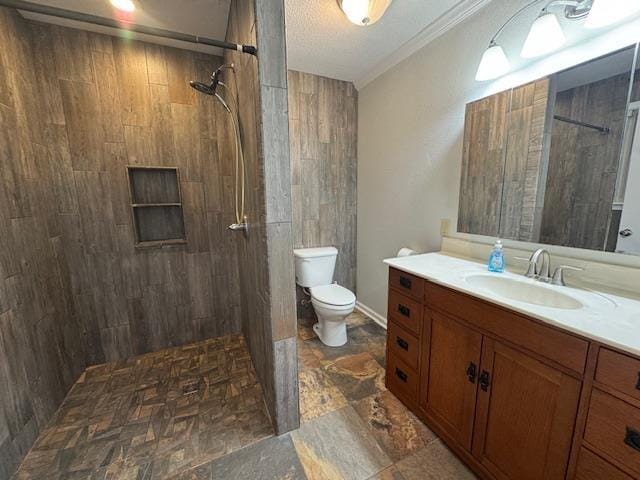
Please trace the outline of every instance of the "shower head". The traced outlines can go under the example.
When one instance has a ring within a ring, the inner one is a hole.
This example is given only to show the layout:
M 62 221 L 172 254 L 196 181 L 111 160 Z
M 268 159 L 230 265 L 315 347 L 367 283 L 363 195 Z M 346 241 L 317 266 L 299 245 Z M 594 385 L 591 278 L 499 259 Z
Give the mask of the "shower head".
M 212 73 L 211 78 L 211 83 L 207 84 L 202 82 L 194 81 L 190 81 L 190 86 L 196 90 L 202 93 L 209 95 L 215 95 L 217 88 L 220 83 L 220 77 L 222 70 L 228 68 L 233 69 L 235 65 L 232 64 L 228 65 L 223 65 L 218 68 Z
M 209 95 L 215 95 L 216 91 L 217 84 L 215 83 L 207 84 L 200 82 L 194 81 L 190 81 L 190 86 L 196 90 L 202 93 Z
M 219 82 L 219 78 L 221 70 L 220 68 L 216 69 L 211 76 L 211 84 L 206 84 L 201 82 L 195 81 L 190 81 L 190 86 L 200 92 L 209 95 L 215 95 Z

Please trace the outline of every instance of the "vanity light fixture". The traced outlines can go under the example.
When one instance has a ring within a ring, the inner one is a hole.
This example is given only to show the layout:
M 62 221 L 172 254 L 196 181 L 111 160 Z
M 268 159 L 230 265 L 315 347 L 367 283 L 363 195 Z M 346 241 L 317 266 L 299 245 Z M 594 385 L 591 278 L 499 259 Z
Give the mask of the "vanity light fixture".
M 475 78 L 478 81 L 486 81 L 503 75 L 509 72 L 510 68 L 510 63 L 502 47 L 493 41 L 484 53 Z
M 384 14 L 392 2 L 392 0 L 336 0 L 339 6 L 349 20 L 353 23 L 359 26 L 367 26 L 376 23 Z
M 110 0 L 111 5 L 117 9 L 121 11 L 127 12 L 131 12 L 135 11 L 135 5 L 132 0 Z
M 554 13 L 549 12 L 545 9 L 533 23 L 524 44 L 521 54 L 521 58 L 533 58 L 553 52 L 562 46 L 566 42 L 566 38 L 563 32 L 557 17 Z
M 625 19 L 632 15 L 640 12 L 640 0 L 547 0 L 546 5 L 531 26 L 521 52 L 521 58 L 535 58 L 552 52 L 564 45 L 566 39 L 556 14 L 549 10 L 553 8 L 563 7 L 562 14 L 566 20 L 586 20 L 585 28 L 600 28 Z M 487 49 L 483 55 L 476 76 L 476 81 L 485 81 L 494 79 L 502 76 L 510 70 L 509 61 L 497 40 L 499 36 L 510 23 L 532 6 L 540 4 L 542 0 L 535 0 L 523 6 L 503 24 L 491 40 Z

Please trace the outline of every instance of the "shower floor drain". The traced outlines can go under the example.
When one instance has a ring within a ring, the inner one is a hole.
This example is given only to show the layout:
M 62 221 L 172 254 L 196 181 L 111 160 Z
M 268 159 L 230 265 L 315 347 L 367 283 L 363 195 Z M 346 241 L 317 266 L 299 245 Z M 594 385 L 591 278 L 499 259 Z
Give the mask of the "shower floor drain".
M 196 393 L 199 391 L 200 383 L 201 382 L 194 382 L 183 386 L 183 395 L 191 395 Z

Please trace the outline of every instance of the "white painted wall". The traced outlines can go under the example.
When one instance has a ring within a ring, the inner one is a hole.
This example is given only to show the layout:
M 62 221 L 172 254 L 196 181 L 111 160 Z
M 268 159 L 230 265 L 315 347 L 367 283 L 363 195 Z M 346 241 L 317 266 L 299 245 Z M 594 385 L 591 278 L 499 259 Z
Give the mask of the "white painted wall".
M 518 61 L 522 68 L 515 73 L 490 84 L 478 84 L 473 80 L 479 60 L 489 40 L 500 25 L 522 3 L 506 0 L 494 0 L 489 6 L 437 39 L 361 89 L 359 95 L 357 292 L 359 301 L 381 315 L 386 316 L 387 268 L 381 260 L 395 255 L 400 247 L 407 246 L 420 251 L 438 251 L 441 244 L 441 219 L 449 219 L 452 231 L 456 226 L 465 104 L 471 101 L 599 56 L 639 40 L 640 20 L 618 26 L 591 39 L 582 36 L 577 44 L 534 64 L 526 65 Z M 524 41 L 528 26 L 537 13 L 534 8 L 530 16 L 506 31 L 503 41 L 508 54 L 513 58 Z

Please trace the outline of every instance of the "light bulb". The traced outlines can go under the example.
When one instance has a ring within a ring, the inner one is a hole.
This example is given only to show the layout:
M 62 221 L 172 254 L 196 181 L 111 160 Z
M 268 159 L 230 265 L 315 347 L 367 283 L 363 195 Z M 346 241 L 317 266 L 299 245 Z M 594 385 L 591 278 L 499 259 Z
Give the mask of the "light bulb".
M 357 25 L 366 25 L 370 22 L 369 13 L 369 0 L 342 0 L 341 7 L 348 19 L 353 23 Z
M 376 23 L 385 13 L 392 2 L 392 0 L 337 0 L 340 7 L 351 22 L 359 26 L 367 26 Z
M 485 81 L 497 78 L 507 73 L 511 69 L 510 64 L 502 47 L 496 43 L 492 42 L 483 55 L 476 75 L 476 81 Z
M 110 2 L 116 9 L 127 12 L 131 12 L 135 11 L 135 6 L 132 0 L 110 0 Z
M 547 54 L 558 49 L 566 42 L 566 38 L 555 14 L 545 12 L 536 19 L 532 25 L 522 50 L 521 55 L 522 58 L 533 58 Z
M 585 27 L 593 29 L 607 26 L 625 19 L 630 16 L 640 12 L 640 0 L 606 0 L 595 0 L 588 17 L 585 23 Z

